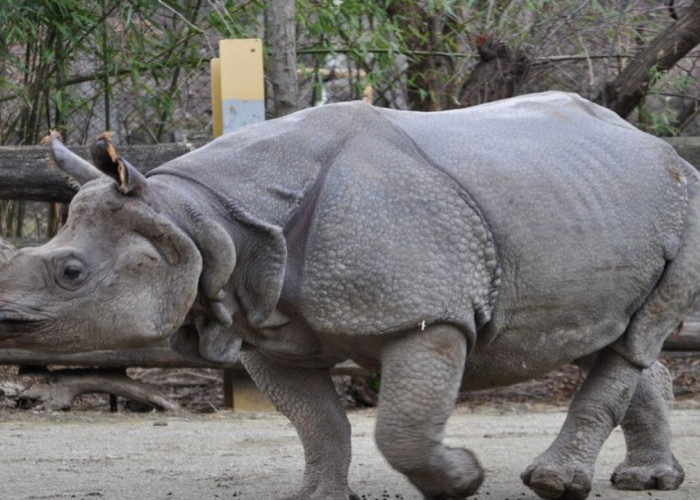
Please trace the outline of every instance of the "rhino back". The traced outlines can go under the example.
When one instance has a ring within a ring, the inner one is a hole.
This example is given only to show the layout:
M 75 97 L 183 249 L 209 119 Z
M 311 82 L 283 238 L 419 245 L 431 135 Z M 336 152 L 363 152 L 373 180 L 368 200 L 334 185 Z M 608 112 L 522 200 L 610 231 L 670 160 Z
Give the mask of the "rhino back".
M 173 160 L 149 172 L 150 177 L 176 176 L 200 185 L 216 197 L 212 202 L 218 203 L 225 199 L 249 216 L 280 227 L 285 226 L 308 194 L 326 165 L 335 157 L 347 140 L 356 134 L 355 125 L 366 128 L 367 115 L 376 121 L 376 115 L 363 106 L 339 105 L 319 108 L 312 108 L 281 118 L 245 127 L 223 136 L 196 150 Z
M 576 96 L 556 92 L 522 97 L 460 111 L 429 114 L 383 112 L 398 127 L 402 129 L 428 157 L 451 173 L 472 194 L 492 230 L 504 276 L 491 324 L 480 336 L 480 348 L 520 367 L 525 338 L 532 352 L 547 353 L 555 364 L 598 350 L 623 334 L 632 314 L 646 298 L 679 246 L 687 207 L 687 181 L 697 185 L 697 177 L 666 143 L 640 132 L 610 112 Z

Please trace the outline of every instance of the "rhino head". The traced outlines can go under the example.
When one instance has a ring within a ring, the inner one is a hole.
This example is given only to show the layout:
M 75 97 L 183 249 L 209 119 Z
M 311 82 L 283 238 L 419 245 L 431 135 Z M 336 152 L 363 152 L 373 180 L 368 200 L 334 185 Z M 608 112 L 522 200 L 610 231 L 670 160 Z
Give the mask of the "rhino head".
M 66 149 L 53 133 L 49 138 L 54 163 L 81 186 L 71 203 L 67 221 L 55 237 L 43 246 L 19 249 L 3 248 L 0 254 L 0 348 L 25 348 L 56 352 L 125 348 L 143 345 L 162 340 L 171 335 L 184 321 L 199 297 L 207 301 L 214 321 L 207 321 L 206 314 L 199 320 L 200 350 L 211 349 L 205 336 L 217 335 L 231 323 L 231 311 L 222 305 L 223 287 L 231 274 L 235 261 L 235 251 L 230 239 L 218 225 L 210 222 L 198 225 L 199 234 L 189 234 L 160 210 L 158 197 L 144 176 L 117 154 L 107 135 L 100 136 L 91 149 L 94 166 Z M 211 246 L 216 246 L 218 259 L 212 258 Z

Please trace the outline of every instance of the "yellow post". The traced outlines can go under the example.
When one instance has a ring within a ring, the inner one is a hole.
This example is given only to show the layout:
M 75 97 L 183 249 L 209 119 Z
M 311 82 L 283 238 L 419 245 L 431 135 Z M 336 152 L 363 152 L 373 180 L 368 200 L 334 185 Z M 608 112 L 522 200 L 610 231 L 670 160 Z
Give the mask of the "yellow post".
M 221 97 L 221 62 L 220 58 L 213 58 L 210 62 L 212 93 L 212 119 L 213 137 L 219 137 L 223 133 Z
M 219 45 L 220 58 L 211 59 L 212 97 L 212 111 L 213 133 L 215 137 L 231 132 L 237 128 L 265 120 L 262 40 L 258 39 L 240 39 L 238 40 L 220 40 Z M 224 383 L 224 406 L 244 411 L 275 411 L 274 406 L 262 395 L 246 372 L 242 370 L 227 369 L 223 371 Z
M 221 105 L 222 127 L 224 133 L 228 133 L 242 126 L 262 121 L 265 117 L 263 68 L 263 54 L 262 41 L 258 39 L 240 39 L 238 40 L 220 40 L 219 45 L 220 57 Z

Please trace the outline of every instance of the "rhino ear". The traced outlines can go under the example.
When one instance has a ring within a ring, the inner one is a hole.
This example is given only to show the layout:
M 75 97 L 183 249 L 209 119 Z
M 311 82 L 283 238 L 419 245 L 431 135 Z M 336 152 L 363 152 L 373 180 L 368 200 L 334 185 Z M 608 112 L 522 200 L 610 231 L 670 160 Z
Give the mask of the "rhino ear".
M 117 181 L 119 191 L 124 194 L 136 196 L 141 198 L 151 206 L 157 209 L 157 202 L 153 194 L 149 188 L 147 178 L 126 160 L 120 157 L 111 139 L 112 133 L 105 132 L 97 137 L 90 149 L 93 162 L 98 169 Z
M 81 185 L 98 178 L 103 175 L 101 172 L 88 162 L 65 147 L 61 141 L 60 134 L 54 130 L 41 142 L 45 144 L 51 145 L 51 158 L 56 166 Z

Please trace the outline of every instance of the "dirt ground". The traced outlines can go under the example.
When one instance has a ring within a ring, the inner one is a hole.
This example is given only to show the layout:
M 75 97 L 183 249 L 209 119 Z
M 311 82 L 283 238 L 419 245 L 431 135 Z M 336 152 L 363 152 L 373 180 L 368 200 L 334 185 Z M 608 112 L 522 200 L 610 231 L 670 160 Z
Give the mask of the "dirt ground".
M 89 499 L 272 499 L 291 494 L 299 483 L 303 469 L 302 449 L 290 424 L 280 414 L 235 413 L 221 409 L 221 382 L 217 370 L 137 370 L 130 374 L 156 387 L 184 407 L 181 413 L 134 413 L 123 400 L 120 413 L 110 413 L 106 396 L 81 396 L 71 412 L 49 412 L 27 404 L 25 411 L 16 408 L 19 388 L 31 386 L 31 378 L 16 376 L 15 368 L 0 369 L 0 500 Z M 569 367 L 541 379 L 495 391 L 482 391 L 461 395 L 462 400 L 448 425 L 447 438 L 450 445 L 469 447 L 477 453 L 488 476 L 475 498 L 509 500 L 537 498 L 520 482 L 519 473 L 552 442 L 565 416 L 566 403 L 582 379 L 576 369 Z M 672 416 L 675 453 L 686 469 L 686 482 L 677 492 L 620 492 L 611 488 L 607 477 L 624 455 L 624 438 L 616 429 L 600 454 L 591 499 L 700 499 L 700 357 L 665 354 L 665 361 L 675 375 L 677 407 Z M 401 476 L 390 469 L 373 444 L 374 409 L 359 409 L 371 396 L 372 384 L 358 385 L 357 381 L 342 379 L 337 383 L 348 408 L 353 430 L 353 461 L 350 473 L 351 486 L 364 500 L 419 499 L 419 495 Z
M 97 412 L 78 412 L 64 413 L 2 411 L 0 417 L 0 498 L 4 500 L 71 499 L 183 499 L 274 499 L 292 493 L 299 483 L 303 469 L 302 450 L 291 425 L 279 414 L 235 414 L 224 411 L 203 415 L 190 413 L 182 415 L 146 414 L 108 414 Z M 481 407 L 476 413 L 462 403 L 449 422 L 447 434 L 449 444 L 467 446 L 476 452 L 486 470 L 486 479 L 475 499 L 530 500 L 537 498 L 519 481 L 519 474 L 553 439 L 564 418 L 561 408 L 536 411 L 502 411 Z M 681 489 L 674 492 L 620 492 L 610 488 L 608 475 L 624 455 L 624 442 L 620 431 L 615 431 L 601 453 L 590 499 L 630 499 L 697 500 L 700 496 L 700 410 L 675 410 L 672 417 L 676 455 L 685 467 L 687 478 Z M 375 410 L 350 411 L 353 430 L 353 461 L 350 472 L 351 487 L 365 500 L 417 500 L 421 497 L 401 476 L 390 469 L 378 452 L 372 440 Z

